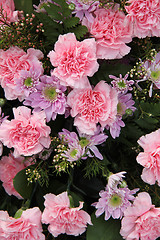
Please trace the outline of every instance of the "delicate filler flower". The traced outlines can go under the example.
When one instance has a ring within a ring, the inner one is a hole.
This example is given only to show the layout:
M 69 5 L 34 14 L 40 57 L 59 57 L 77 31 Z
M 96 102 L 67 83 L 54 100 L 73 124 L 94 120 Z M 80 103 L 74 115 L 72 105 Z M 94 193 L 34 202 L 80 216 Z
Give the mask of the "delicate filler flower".
M 36 113 L 35 111 L 32 116 L 31 113 L 31 109 L 28 108 L 24 106 L 21 106 L 17 108 L 13 108 L 13 112 L 15 118 L 10 121 L 8 120 L 4 120 L 1 125 L 0 128 L 0 139 L 4 145 L 8 147 L 9 148 L 14 148 L 14 157 L 19 157 L 20 155 L 29 156 L 41 152 L 44 147 L 49 149 L 50 143 L 50 136 L 49 138 L 50 131 L 50 127 L 47 126 L 45 120 L 46 117 L 44 112 L 43 111 Z
M 65 113 L 66 102 L 66 98 L 64 92 L 66 91 L 66 87 L 60 85 L 60 80 L 54 76 L 49 76 L 45 75 L 40 77 L 40 81 L 38 85 L 36 87 L 36 91 L 30 94 L 28 98 L 24 101 L 24 105 L 27 105 L 33 107 L 35 112 L 40 112 L 38 111 L 44 110 L 46 115 L 47 122 L 49 122 L 51 119 L 55 121 L 57 114 L 61 114 L 61 115 Z
M 84 16 L 86 17 L 89 22 L 92 22 L 94 18 L 93 18 L 92 14 L 97 8 L 98 10 L 99 5 L 99 1 L 91 0 L 69 0 L 67 1 L 69 5 L 69 8 L 71 4 L 73 5 L 73 9 L 72 13 L 77 15 L 74 15 L 79 18 L 80 18 L 80 22 L 82 20 Z
M 116 219 L 120 218 L 121 219 L 123 215 L 126 208 L 131 205 L 131 202 L 129 201 L 133 201 L 135 197 L 132 195 L 136 193 L 138 189 L 131 190 L 130 191 L 128 187 L 120 188 L 115 187 L 112 189 L 107 185 L 105 189 L 105 190 L 100 191 L 99 196 L 100 194 L 100 200 L 99 198 L 98 202 L 91 204 L 97 209 L 96 212 L 96 217 L 98 217 L 105 212 L 105 220 L 108 220 L 112 215 L 112 218 Z
M 153 36 L 160 37 L 160 1 L 158 0 L 130 0 L 126 3 L 128 3 L 128 6 L 125 6 L 125 8 L 128 14 L 127 17 L 131 22 L 132 20 L 133 27 L 133 31 L 134 37 L 142 38 L 149 37 Z
M 2 48 L 0 51 L 0 83 L 5 92 L 5 97 L 9 100 L 13 100 L 17 98 L 19 98 L 20 101 L 21 99 L 21 91 L 16 91 L 16 81 L 20 76 L 21 69 L 22 70 L 26 70 L 28 71 L 34 65 L 36 65 L 36 67 L 41 69 L 42 67 L 42 63 L 38 60 L 42 58 L 43 58 L 43 54 L 40 50 L 36 50 L 32 48 L 28 48 L 27 53 L 25 51 L 21 49 L 16 46 L 11 47 L 5 51 Z
M 138 141 L 138 144 L 143 148 L 144 152 L 140 152 L 136 158 L 137 162 L 143 166 L 144 166 L 141 177 L 143 181 L 152 185 L 153 183 L 154 185 L 157 180 L 157 182 L 160 187 L 160 129 L 157 130 L 151 133 L 141 137 Z
M 45 206 L 44 213 L 43 211 L 42 218 L 42 223 L 49 224 L 48 231 L 55 237 L 56 237 L 60 234 L 64 234 L 77 236 L 85 232 L 86 230 L 87 224 L 88 224 L 92 225 L 90 216 L 88 213 L 81 209 L 83 206 L 83 202 L 80 202 L 80 206 L 75 208 L 70 208 L 70 201 L 66 191 L 56 196 L 56 195 L 52 194 L 47 194 L 44 196 L 45 200 L 44 204 Z
M 111 75 L 109 75 L 110 78 L 115 80 L 111 81 L 111 83 L 116 90 L 121 93 L 127 93 L 127 92 L 132 90 L 131 84 L 132 86 L 134 83 L 134 81 L 132 80 L 127 80 L 128 76 L 128 75 L 127 73 L 124 77 L 124 79 L 120 73 L 120 77 L 119 78 L 115 76 Z
M 130 52 L 130 48 L 125 44 L 132 41 L 132 28 L 130 22 L 130 20 L 127 20 L 125 14 L 121 11 L 119 11 L 119 5 L 115 5 L 114 9 L 113 7 L 112 7 L 108 9 L 99 9 L 94 12 L 95 17 L 92 23 L 90 22 L 85 18 L 82 22 L 83 25 L 86 25 L 91 35 L 92 36 L 96 39 L 97 49 L 97 58 L 102 59 L 117 59 L 121 58 Z
M 67 97 L 67 103 L 71 108 L 71 117 L 75 117 L 74 124 L 78 129 L 81 133 L 86 133 L 84 134 L 92 135 L 96 133 L 97 129 L 97 124 L 100 123 L 103 128 L 107 126 L 105 125 L 111 126 L 114 121 L 115 121 L 117 112 L 118 96 L 118 94 L 116 90 L 103 81 L 100 81 L 95 87 L 93 91 L 90 86 L 90 88 L 82 89 L 75 89 L 71 91 Z
M 0 239 L 7 240 L 11 240 L 15 239 L 20 240 L 24 239 L 35 240 L 45 240 L 45 235 L 41 232 L 43 231 L 41 223 L 41 212 L 38 207 L 33 207 L 35 208 L 28 209 L 25 211 L 23 211 L 21 217 L 16 219 L 12 217 L 9 217 L 8 213 L 5 211 L 0 211 Z
M 55 44 L 54 51 L 53 50 L 49 52 L 48 57 L 49 57 L 52 64 L 55 68 L 53 71 L 53 75 L 54 75 L 60 79 L 60 83 L 65 86 L 69 86 L 73 88 L 84 88 L 89 86 L 89 81 L 87 77 L 88 76 L 92 77 L 94 73 L 98 71 L 99 65 L 97 62 L 96 51 L 96 43 L 94 39 L 86 39 L 81 42 L 77 41 L 75 36 L 74 33 L 67 33 L 69 34 L 61 35 L 59 36 L 58 40 Z
M 138 239 L 145 240 L 155 240 L 159 238 L 160 236 L 160 208 L 155 208 L 154 204 L 153 206 L 152 204 L 150 196 L 147 192 L 142 192 L 138 194 L 138 195 L 135 199 L 133 205 L 128 207 L 124 212 L 124 216 L 122 220 L 122 224 L 121 228 L 120 233 L 124 239 L 131 240 L 140 240 Z

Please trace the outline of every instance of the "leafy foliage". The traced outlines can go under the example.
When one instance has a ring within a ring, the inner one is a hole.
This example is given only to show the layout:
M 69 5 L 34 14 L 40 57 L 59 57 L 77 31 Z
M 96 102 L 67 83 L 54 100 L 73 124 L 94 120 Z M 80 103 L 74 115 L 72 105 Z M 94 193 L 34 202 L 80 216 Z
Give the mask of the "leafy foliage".
M 72 16 L 71 18 L 72 11 L 70 10 L 68 5 L 65 0 L 61 0 L 59 1 L 53 1 L 56 3 L 50 3 L 44 6 L 45 9 L 47 13 L 47 15 L 46 15 L 42 13 L 38 13 L 36 14 L 40 21 L 41 22 L 43 23 L 44 27 L 44 35 L 46 36 L 47 40 L 51 41 L 53 43 L 55 42 L 60 34 L 64 34 L 70 32 L 74 32 L 78 40 L 79 39 L 80 39 L 87 33 L 88 29 L 84 26 L 82 26 L 79 22 L 79 18 Z
M 91 217 L 93 225 L 94 226 L 88 226 L 87 231 L 87 240 L 111 240 L 115 239 L 118 240 L 122 240 L 122 238 L 119 233 L 120 229 L 120 220 L 110 219 L 107 221 L 104 220 L 104 215 L 101 216 L 97 218 L 95 217 L 95 213 L 93 213 Z

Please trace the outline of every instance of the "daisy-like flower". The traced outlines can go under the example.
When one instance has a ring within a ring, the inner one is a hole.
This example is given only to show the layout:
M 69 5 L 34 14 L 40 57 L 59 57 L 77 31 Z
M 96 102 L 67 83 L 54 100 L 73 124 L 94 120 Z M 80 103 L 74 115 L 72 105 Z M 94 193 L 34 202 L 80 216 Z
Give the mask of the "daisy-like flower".
M 91 204 L 97 209 L 96 212 L 96 217 L 98 217 L 105 212 L 105 220 L 107 220 L 111 217 L 115 219 L 122 218 L 124 214 L 125 209 L 132 204 L 131 203 L 130 201 L 132 201 L 136 198 L 133 195 L 139 190 L 137 189 L 131 190 L 127 187 L 123 188 L 118 188 L 110 189 L 107 185 L 105 189 L 105 190 L 100 191 L 99 196 L 100 194 L 100 200 L 99 198 L 98 202 Z
M 40 2 L 38 6 L 37 7 L 34 3 L 33 7 L 34 7 L 36 12 L 41 13 L 39 12 L 46 13 L 46 11 L 44 7 L 45 6 L 49 6 L 48 2 L 49 3 L 54 3 L 54 1 L 50 0 L 40 0 Z
M 127 173 L 124 171 L 118 173 L 112 174 L 108 177 L 108 187 L 112 189 L 115 189 L 113 188 L 117 187 L 117 185 L 122 183 L 124 177 L 126 177 L 123 175 Z
M 18 97 L 20 101 L 22 101 L 27 97 L 33 92 L 37 91 L 36 87 L 39 82 L 40 77 L 43 73 L 43 68 L 38 67 L 37 68 L 35 64 L 35 66 L 30 68 L 27 72 L 27 70 L 21 70 L 19 78 L 16 79 L 16 86 L 15 90 L 18 91 L 20 96 Z
M 132 80 L 127 80 L 128 76 L 128 74 L 126 74 L 123 78 L 122 75 L 120 74 L 119 78 L 113 75 L 109 75 L 110 78 L 115 80 L 111 81 L 111 83 L 116 90 L 121 93 L 127 93 L 129 89 L 130 92 L 132 89 L 131 85 L 135 84 L 134 83 L 134 81 Z
M 113 138 L 115 138 L 119 136 L 121 130 L 122 129 L 120 128 L 125 126 L 125 124 L 122 119 L 123 115 L 126 114 L 131 116 L 136 109 L 134 106 L 133 106 L 135 102 L 132 99 L 132 94 L 130 93 L 125 94 L 119 93 L 118 95 L 118 99 L 117 112 L 116 119 L 112 125 L 108 128 L 106 129 L 110 129 L 110 133 Z
M 68 130 L 64 129 L 61 130 L 63 131 L 59 133 L 59 136 L 62 141 L 68 145 L 68 150 L 65 151 L 65 155 L 64 153 L 63 156 L 67 157 L 67 160 L 72 158 L 73 159 L 77 160 L 81 158 L 82 159 L 86 159 L 88 155 L 88 157 L 93 157 L 94 155 L 101 160 L 103 159 L 103 157 L 101 153 L 100 153 L 98 149 L 95 145 L 97 145 L 101 144 L 106 141 L 106 140 L 108 136 L 102 133 L 99 133 L 99 131 L 94 135 L 92 136 L 84 134 L 80 134 L 80 138 L 75 132 L 69 132 Z M 81 157 L 80 155 L 81 153 Z
M 73 13 L 76 14 L 75 16 L 81 19 L 79 20 L 82 20 L 84 16 L 86 17 L 89 22 L 93 22 L 94 18 L 93 19 L 92 13 L 97 9 L 98 9 L 100 3 L 98 2 L 100 1 L 92 0 L 68 0 L 69 7 L 73 9 Z
M 160 52 L 158 52 L 155 57 L 154 57 L 152 61 L 151 60 L 147 60 L 143 63 L 141 64 L 141 68 L 143 71 L 143 75 L 144 73 L 143 79 L 139 80 L 136 81 L 138 87 L 141 91 L 141 89 L 138 84 L 140 82 L 148 80 L 151 82 L 149 93 L 150 98 L 152 95 L 153 87 L 160 89 Z
M 65 87 L 61 85 L 60 86 L 59 79 L 54 76 L 50 76 L 44 75 L 40 77 L 40 82 L 36 87 L 36 91 L 30 94 L 26 100 L 24 101 L 24 105 L 30 106 L 34 108 L 34 111 L 38 112 L 44 109 L 46 116 L 47 121 L 48 123 L 51 119 L 55 121 L 57 114 L 61 114 L 61 115 L 65 113 L 66 102 L 66 98 L 64 92 L 66 91 L 66 87 Z

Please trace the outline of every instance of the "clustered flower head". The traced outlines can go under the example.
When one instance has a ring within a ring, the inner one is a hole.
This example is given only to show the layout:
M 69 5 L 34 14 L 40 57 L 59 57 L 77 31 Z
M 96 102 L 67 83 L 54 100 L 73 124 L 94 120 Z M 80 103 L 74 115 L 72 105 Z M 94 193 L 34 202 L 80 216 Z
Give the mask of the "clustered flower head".
M 125 9 L 127 13 L 127 19 L 132 23 L 133 27 L 133 36 L 135 37 L 142 38 L 149 37 L 153 36 L 160 37 L 160 2 L 157 0 L 151 1 L 153 0 L 130 0 L 126 3 L 128 3 L 125 7 Z
M 17 108 L 13 108 L 14 117 L 15 118 L 10 121 L 8 120 L 4 120 L 0 126 L 0 140 L 3 144 L 9 148 L 14 148 L 14 154 L 13 152 L 14 157 L 19 157 L 20 155 L 27 156 L 31 156 L 31 155 L 39 153 L 45 146 L 45 148 L 49 148 L 51 140 L 49 135 L 50 133 L 50 127 L 46 125 L 46 117 L 44 112 L 43 111 L 31 114 L 31 109 L 28 108 L 24 106 L 21 106 Z
M 124 216 L 122 220 L 122 224 L 121 228 L 120 233 L 124 239 L 131 240 L 140 240 L 138 239 L 145 240 L 155 240 L 159 238 L 160 236 L 160 208 L 157 208 L 153 205 L 152 204 L 150 195 L 146 192 L 142 192 L 138 194 L 133 203 L 133 205 L 129 206 L 124 212 Z
M 79 207 L 73 208 L 75 207 L 70 207 L 70 201 L 67 192 L 64 192 L 56 196 L 56 195 L 52 194 L 47 194 L 44 196 L 45 200 L 44 204 L 45 208 L 42 215 L 42 223 L 49 224 L 48 231 L 55 237 L 56 237 L 60 234 L 64 234 L 77 236 L 82 234 L 82 233 L 86 231 L 87 224 L 88 224 L 92 225 L 90 215 L 82 209 L 83 207 L 83 202 L 80 202 L 80 203 Z
M 121 58 L 130 52 L 130 48 L 125 44 L 132 41 L 132 26 L 130 20 L 127 19 L 125 13 L 119 10 L 119 5 L 115 3 L 115 7 L 111 6 L 110 8 L 106 9 L 97 9 L 94 13 L 94 21 L 90 22 L 85 18 L 83 19 L 82 24 L 86 26 L 88 29 L 92 37 L 96 38 L 97 52 L 97 58 L 100 59 L 119 59 Z
M 99 122 L 102 128 L 103 128 L 107 126 L 111 126 L 115 121 L 117 113 L 118 96 L 118 92 L 104 81 L 100 81 L 95 87 L 92 91 L 91 85 L 89 88 L 81 89 L 75 89 L 70 92 L 67 97 L 67 103 L 71 109 L 70 113 L 72 117 L 75 117 L 74 124 L 78 129 L 81 133 L 86 133 L 84 134 L 92 135 L 96 133 L 97 129 L 97 125 Z
M 5 98 L 9 100 L 13 100 L 19 98 L 20 102 L 24 97 L 24 92 L 22 95 L 21 87 L 18 88 L 18 91 L 16 82 L 17 80 L 20 76 L 21 70 L 25 70 L 28 71 L 32 68 L 37 68 L 41 69 L 42 68 L 42 64 L 39 60 L 43 57 L 43 53 L 39 50 L 37 50 L 33 48 L 28 48 L 27 53 L 22 49 L 16 46 L 12 46 L 7 50 L 6 51 L 2 49 L 0 51 L 0 70 L 1 68 L 0 75 L 0 83 L 5 92 Z M 23 81 L 23 84 L 26 85 L 27 81 Z
M 8 211 L 0 211 L 0 239 L 7 240 L 11 240 L 15 239 L 20 240 L 24 239 L 35 240 L 45 240 L 45 235 L 41 232 L 43 231 L 41 221 L 41 215 L 42 215 L 40 210 L 38 207 L 34 207 L 26 210 L 22 212 L 21 216 L 17 219 L 9 216 L 7 212 Z
M 30 106 L 35 109 L 34 110 L 35 112 L 39 112 L 42 110 L 44 110 L 46 117 L 48 123 L 51 119 L 55 121 L 57 114 L 61 114 L 61 115 L 65 113 L 66 101 L 66 97 L 64 93 L 66 91 L 66 87 L 60 84 L 60 80 L 53 75 L 54 76 L 50 76 L 44 75 L 40 77 L 40 81 L 39 82 L 36 86 L 34 91 L 31 93 L 29 95 L 24 101 L 24 105 Z
M 65 86 L 69 86 L 73 88 L 77 88 L 79 89 L 84 88 L 89 86 L 89 81 L 87 77 L 88 76 L 90 77 L 94 75 L 95 72 L 97 72 L 99 65 L 97 61 L 96 52 L 96 44 L 95 39 L 92 38 L 83 40 L 82 42 L 77 41 L 76 36 L 72 33 L 67 33 L 69 34 L 60 35 L 57 42 L 56 42 L 54 46 L 54 50 L 50 51 L 48 55 L 49 59 L 50 57 L 51 64 L 55 67 L 52 73 L 54 75 L 60 79 L 60 83 Z
M 122 218 L 127 207 L 131 205 L 131 203 L 135 198 L 133 195 L 139 190 L 137 189 L 131 190 L 126 186 L 121 186 L 122 182 L 123 174 L 126 172 L 121 172 L 116 174 L 110 175 L 110 176 L 108 180 L 108 184 L 105 189 L 105 190 L 100 191 L 99 195 L 100 195 L 98 202 L 92 204 L 92 206 L 93 206 L 97 209 L 95 214 L 97 218 L 98 217 L 104 213 L 105 213 L 105 220 L 107 220 L 111 217 L 115 219 Z
M 103 159 L 103 157 L 96 146 L 97 145 L 102 144 L 107 138 L 106 134 L 100 133 L 98 130 L 96 134 L 92 136 L 84 134 L 80 134 L 80 138 L 75 132 L 69 132 L 68 130 L 64 129 L 62 129 L 62 132 L 59 132 L 59 136 L 62 141 L 63 144 L 67 144 L 67 148 L 61 155 L 66 158 L 67 161 L 76 161 L 80 159 L 86 159 L 88 155 L 88 157 L 93 157 L 94 155 L 101 160 Z
M 122 75 L 121 73 L 119 78 L 115 76 L 111 75 L 109 75 L 110 78 L 115 80 L 111 81 L 111 83 L 116 90 L 121 93 L 127 93 L 127 92 L 132 90 L 131 84 L 132 86 L 134 83 L 134 81 L 132 80 L 127 80 L 128 76 L 128 74 L 125 75 L 123 79 Z
M 137 85 L 140 82 L 145 81 L 147 80 L 151 82 L 150 88 L 149 91 L 149 96 L 152 97 L 152 94 L 153 88 L 158 89 L 160 89 L 160 52 L 158 52 L 151 60 L 147 60 L 141 63 L 139 68 L 138 73 L 140 73 L 143 78 L 139 80 L 136 81 Z M 138 87 L 140 88 L 139 85 Z
M 156 183 L 160 186 L 160 147 L 159 149 L 160 143 L 160 129 L 150 133 L 143 136 L 138 140 L 138 144 L 142 147 L 144 151 L 139 153 L 136 159 L 138 163 L 142 165 L 144 167 L 141 177 L 143 181 L 147 183 L 152 185 Z
M 96 9 L 98 9 L 100 3 L 98 2 L 100 1 L 90 0 L 69 0 L 67 1 L 72 11 L 73 8 L 73 14 L 75 13 L 76 15 L 74 16 L 78 17 L 81 21 L 83 18 L 84 17 L 86 17 L 89 22 L 92 22 L 94 18 L 93 17 L 92 15 Z

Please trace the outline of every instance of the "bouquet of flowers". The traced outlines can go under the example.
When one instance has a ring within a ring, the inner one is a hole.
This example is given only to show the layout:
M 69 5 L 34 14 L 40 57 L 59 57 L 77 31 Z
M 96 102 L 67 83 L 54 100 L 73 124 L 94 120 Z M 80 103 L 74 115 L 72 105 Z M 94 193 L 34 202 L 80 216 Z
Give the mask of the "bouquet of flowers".
M 33 240 L 67 239 L 94 240 L 100 239 L 109 240 L 154 240 L 160 238 L 160 113 L 160 0 L 13 0 L 0 0 L 0 156 L 0 189 L 1 193 L 0 206 L 0 239 Z

